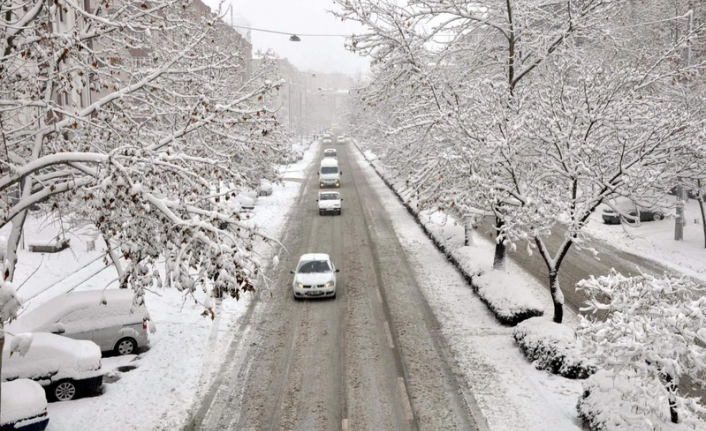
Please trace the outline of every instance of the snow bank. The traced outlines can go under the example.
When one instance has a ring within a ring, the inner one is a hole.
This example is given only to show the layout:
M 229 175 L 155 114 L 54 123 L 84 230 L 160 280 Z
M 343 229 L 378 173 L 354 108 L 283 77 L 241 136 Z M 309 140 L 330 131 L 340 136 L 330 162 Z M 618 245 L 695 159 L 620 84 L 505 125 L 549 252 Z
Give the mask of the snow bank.
M 491 271 L 489 266 L 484 266 L 478 261 L 476 252 L 457 241 L 464 238 L 463 228 L 450 215 L 417 211 L 416 204 L 405 197 L 405 188 L 403 183 L 393 183 L 390 177 L 380 165 L 376 157 L 370 158 L 373 153 L 367 149 L 363 155 L 384 182 L 388 186 L 434 244 L 459 271 L 500 322 L 507 325 L 514 325 L 526 319 L 544 315 L 544 307 L 528 288 L 526 280 L 521 276 L 498 271 Z M 448 227 L 456 227 L 455 232 L 449 232 Z M 442 223 L 436 222 L 443 219 Z
M 520 322 L 512 333 L 521 350 L 537 369 L 545 370 L 573 379 L 585 379 L 596 372 L 596 368 L 591 361 L 581 355 L 576 335 L 571 328 L 563 324 L 558 324 L 546 318 L 536 317 Z
M 0 401 L 0 405 L 2 416 L 0 423 L 2 425 L 8 424 L 41 415 L 46 411 L 47 405 L 46 395 L 44 389 L 37 383 L 28 379 L 17 379 L 17 380 L 2 383 L 2 398 Z
M 636 376 L 616 375 L 608 371 L 600 370 L 584 382 L 584 391 L 577 405 L 579 416 L 592 431 L 632 431 L 655 430 L 667 431 L 690 430 L 706 431 L 706 425 L 697 418 L 680 408 L 680 424 L 671 424 L 666 392 L 663 385 L 657 380 L 647 381 Z

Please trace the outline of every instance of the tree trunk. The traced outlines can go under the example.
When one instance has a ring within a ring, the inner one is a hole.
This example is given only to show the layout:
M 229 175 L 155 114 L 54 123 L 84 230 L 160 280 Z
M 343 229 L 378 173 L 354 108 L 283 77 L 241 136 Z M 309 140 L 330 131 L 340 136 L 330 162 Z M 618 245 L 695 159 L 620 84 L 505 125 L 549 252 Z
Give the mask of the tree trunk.
M 667 388 L 669 395 L 668 399 L 670 412 L 671 422 L 676 424 L 679 423 L 679 418 L 678 413 L 676 409 L 676 402 L 675 395 L 677 390 L 677 386 L 674 381 L 671 375 L 667 373 L 664 373 Z
M 550 290 L 553 302 L 554 308 L 554 312 L 553 321 L 560 324 L 563 320 L 563 312 L 564 298 L 563 293 L 560 287 L 558 270 L 554 269 L 549 272 L 549 276 Z
M 503 240 L 499 240 L 500 232 L 504 224 L 503 220 L 496 216 L 496 244 L 493 265 L 493 269 L 504 269 L 505 265 L 506 255 L 506 246 Z
M 464 245 L 467 246 L 473 246 L 474 244 L 473 233 L 473 222 L 471 218 L 467 217 L 464 221 L 464 230 L 465 236 Z
M 701 189 L 702 185 L 701 180 L 698 180 L 697 182 L 699 189 L 698 199 L 701 214 L 702 222 L 702 227 L 704 234 L 704 246 L 706 249 L 706 213 L 704 207 L 704 199 L 703 192 Z
M 122 281 L 124 277 L 124 271 L 119 261 L 119 255 L 115 251 L 111 243 L 110 238 L 104 234 L 102 235 L 107 247 L 107 251 L 117 271 L 120 280 Z
M 12 282 L 14 277 L 15 270 L 18 259 L 17 252 L 23 231 L 23 226 L 28 212 L 25 210 L 13 218 L 11 223 L 12 227 L 7 243 L 6 257 L 8 264 L 6 272 L 3 276 L 6 281 Z

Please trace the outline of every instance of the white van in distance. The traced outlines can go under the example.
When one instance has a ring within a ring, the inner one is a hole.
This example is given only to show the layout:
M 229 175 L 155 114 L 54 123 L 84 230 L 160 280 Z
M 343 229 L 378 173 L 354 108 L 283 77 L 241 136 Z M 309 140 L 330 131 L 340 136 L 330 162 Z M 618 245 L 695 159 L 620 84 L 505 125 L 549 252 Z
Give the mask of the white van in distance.
M 342 173 L 339 168 L 337 159 L 329 157 L 327 157 L 323 159 L 322 158 L 320 168 L 318 173 L 320 178 L 319 180 L 320 188 L 327 187 L 340 187 L 340 177 Z

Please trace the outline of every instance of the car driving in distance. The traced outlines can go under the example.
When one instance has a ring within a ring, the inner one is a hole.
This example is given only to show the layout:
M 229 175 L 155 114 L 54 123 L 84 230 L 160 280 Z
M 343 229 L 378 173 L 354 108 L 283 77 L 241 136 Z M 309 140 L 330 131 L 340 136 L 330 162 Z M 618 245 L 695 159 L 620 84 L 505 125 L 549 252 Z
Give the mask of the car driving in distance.
M 335 215 L 341 215 L 342 211 L 342 199 L 339 192 L 335 191 L 323 191 L 318 193 L 318 199 L 317 199 L 319 210 L 319 215 L 324 215 L 327 213 L 331 213 Z
M 337 158 L 327 157 L 322 159 L 318 173 L 319 177 L 319 184 L 320 188 L 329 187 L 340 187 L 340 177 L 342 173 L 339 168 Z
M 301 256 L 298 263 L 296 270 L 290 272 L 295 275 L 292 283 L 293 295 L 296 300 L 300 300 L 306 298 L 320 298 L 325 297 L 332 298 L 336 298 L 336 275 L 339 271 L 335 267 L 328 254 L 318 253 L 309 253 Z
M 323 154 L 324 156 L 324 158 L 329 157 L 337 158 L 337 153 L 336 149 L 325 149 Z

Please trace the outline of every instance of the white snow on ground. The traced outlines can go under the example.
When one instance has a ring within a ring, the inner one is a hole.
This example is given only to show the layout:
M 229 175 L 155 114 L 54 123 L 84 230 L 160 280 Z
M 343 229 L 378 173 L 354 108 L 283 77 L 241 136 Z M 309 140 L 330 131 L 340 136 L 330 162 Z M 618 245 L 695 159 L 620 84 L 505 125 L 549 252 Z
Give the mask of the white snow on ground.
M 186 299 L 176 289 L 165 289 L 146 294 L 145 302 L 158 331 L 150 336 L 150 349 L 136 357 L 102 358 L 103 370 L 109 375 L 106 381 L 119 380 L 104 384 L 104 393 L 99 396 L 60 403 L 49 403 L 49 431 L 140 430 L 173 430 L 181 427 L 199 393 L 207 387 L 225 355 L 233 332 L 252 299 L 249 293 L 238 301 L 231 299 L 222 300 L 215 321 L 201 316 L 203 306 Z M 15 286 L 19 286 L 29 278 L 25 285 L 19 288 L 19 294 L 29 309 L 72 289 L 80 290 L 101 289 L 107 286 L 115 287 L 117 275 L 113 267 L 105 267 L 102 257 L 105 244 L 96 234 L 95 229 L 86 228 L 71 238 L 71 248 L 55 254 L 39 254 L 20 249 Z M 249 222 L 263 228 L 272 237 L 279 238 L 288 213 L 300 192 L 300 181 L 287 181 L 304 177 L 306 169 L 317 156 L 318 144 L 313 144 L 301 161 L 281 168 L 283 182 L 273 184 L 274 195 L 259 198 Z M 58 233 L 58 226 L 30 217 L 25 224 L 25 244 L 46 244 Z M 255 249 L 265 267 L 272 258 L 275 247 L 258 240 Z M 137 365 L 136 369 L 122 373 L 114 369 L 126 365 Z M 96 240 L 96 250 L 89 252 L 86 247 L 89 240 Z M 206 296 L 202 293 L 196 297 L 202 303 Z M 5 228 L 0 234 L 9 234 Z
M 536 370 L 523 356 L 512 339 L 512 328 L 501 326 L 454 268 L 436 249 L 403 206 L 390 204 L 385 205 L 401 243 L 407 252 L 419 282 L 435 314 L 439 318 L 443 333 L 458 364 L 492 431 L 511 430 L 536 431 L 557 430 L 568 431 L 582 429 L 577 417 L 576 406 L 582 383 Z M 398 202 L 392 193 L 358 153 L 358 160 L 371 183 L 383 202 Z M 527 274 L 526 282 L 546 306 L 546 310 L 551 310 L 551 301 L 547 290 Z M 477 259 L 492 260 L 492 244 L 476 238 Z M 568 308 L 565 312 L 568 322 L 576 322 L 576 317 Z M 509 261 L 509 272 L 521 274 L 521 270 Z
M 704 245 L 704 236 L 699 205 L 696 200 L 690 199 L 685 205 L 685 219 L 687 223 L 684 229 L 684 241 L 674 241 L 674 227 L 675 223 L 673 218 L 657 221 L 642 222 L 636 227 L 625 224 L 617 225 L 608 225 L 603 222 L 601 215 L 605 205 L 600 206 L 590 217 L 590 223 L 585 227 L 585 231 L 591 235 L 623 251 L 656 261 L 672 269 L 706 282 L 706 249 Z M 673 206 L 675 200 L 675 196 L 667 196 L 666 201 Z M 675 209 L 671 209 L 670 213 L 675 213 Z

